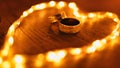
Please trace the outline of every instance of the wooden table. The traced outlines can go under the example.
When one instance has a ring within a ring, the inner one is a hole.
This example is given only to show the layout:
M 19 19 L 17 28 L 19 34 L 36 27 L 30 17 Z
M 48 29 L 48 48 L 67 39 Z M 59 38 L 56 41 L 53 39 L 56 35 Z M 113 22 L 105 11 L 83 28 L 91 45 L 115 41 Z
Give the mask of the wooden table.
M 3 0 L 5 1 L 0 1 L 0 45 L 2 46 L 4 38 L 5 35 L 9 27 L 13 22 L 14 21 L 19 18 L 19 17 L 22 13 L 25 10 L 29 8 L 30 8 L 31 5 L 43 2 L 42 0 L 41 1 L 39 0 L 34 1 L 34 0 L 29 1 L 25 0 L 17 0 L 19 1 L 13 0 Z M 120 58 L 120 44 L 119 44 L 113 48 L 110 48 L 109 50 L 109 48 L 103 52 L 97 53 L 96 53 L 94 57 L 90 58 L 90 56 L 87 56 L 85 57 L 76 64 L 77 65 L 73 67 L 89 68 L 120 68 L 120 64 L 119 66 L 120 61 L 119 56 Z M 112 0 L 108 2 L 106 1 L 85 1 L 77 2 L 77 0 L 72 0 L 75 1 L 78 5 L 78 7 L 79 5 L 81 9 L 85 11 L 111 11 L 117 13 L 119 16 L 120 14 L 120 8 L 118 8 L 118 7 L 120 3 L 120 1 L 116 0 Z M 66 0 L 69 1 L 71 0 Z M 46 0 L 48 1 L 50 0 Z M 47 48 L 49 48 L 48 46 Z
M 38 0 L 34 1 L 34 0 L 27 1 L 21 0 L 17 1 L 13 0 L 9 1 L 10 0 L 1 0 L 0 3 L 0 45 L 4 44 L 3 43 L 3 40 L 6 33 L 9 27 L 15 20 L 19 18 L 23 11 L 29 8 L 30 8 L 30 6 L 38 3 L 45 2 L 41 0 L 42 1 Z M 71 1 L 75 1 L 80 8 L 85 11 L 110 11 L 115 13 L 119 15 L 120 15 L 120 7 L 119 9 L 120 1 L 118 0 L 112 0 L 108 2 L 109 1 L 94 1 L 96 0 L 90 1 L 91 0 L 87 1 L 83 1 L 77 2 L 77 0 L 73 0 Z M 69 2 L 72 0 L 66 0 Z M 50 0 L 45 0 L 48 1 Z M 60 0 L 56 0 L 58 1 Z

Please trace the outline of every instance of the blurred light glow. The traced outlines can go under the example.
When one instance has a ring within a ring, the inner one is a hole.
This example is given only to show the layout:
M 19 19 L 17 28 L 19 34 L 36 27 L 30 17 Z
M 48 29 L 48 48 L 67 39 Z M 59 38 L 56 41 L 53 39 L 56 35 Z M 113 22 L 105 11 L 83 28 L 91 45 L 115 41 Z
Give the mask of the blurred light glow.
M 35 60 L 35 66 L 39 67 L 43 65 L 43 61 Z
M 15 64 L 15 68 L 25 68 L 25 65 L 23 64 Z
M 56 63 L 60 62 L 65 56 L 67 54 L 63 51 L 60 51 L 58 52 L 48 52 L 47 57 L 46 59 L 50 62 L 58 62 Z
M 114 34 L 115 36 L 119 36 L 119 32 L 117 30 Z
M 22 17 L 26 17 L 28 14 L 26 11 L 24 11 Z
M 102 39 L 101 42 L 103 44 L 107 43 L 106 39 Z
M 88 16 L 90 18 L 92 18 L 96 16 L 94 13 L 89 13 Z
M 2 64 L 3 60 L 1 56 L 0 59 L 0 64 Z
M 96 48 L 91 46 L 92 47 L 87 48 L 87 49 L 86 53 L 91 54 L 89 53 L 94 53 L 96 50 Z
M 97 49 L 98 49 L 102 48 L 102 44 L 101 44 L 100 40 L 97 40 L 93 42 L 92 45 L 94 47 Z
M 20 64 L 25 62 L 25 60 L 23 56 L 21 55 L 15 55 L 14 59 L 15 63 Z
M 65 2 L 64 1 L 60 1 L 58 4 L 58 7 L 59 9 L 65 7 Z
M 10 63 L 8 61 L 4 61 L 2 64 L 2 68 L 11 68 Z
M 119 19 L 117 18 L 112 19 L 116 22 L 119 22 Z
M 32 13 L 34 11 L 31 7 L 28 11 L 28 13 Z
M 80 9 L 76 7 L 75 8 L 74 6 L 73 11 L 78 11 Z
M 72 13 L 77 17 L 81 17 L 80 16 L 79 12 L 76 11 Z
M 74 48 L 70 50 L 70 53 L 73 55 L 80 55 L 80 54 L 82 51 L 82 49 L 78 48 Z
M 62 58 L 61 59 L 65 57 L 67 53 L 65 50 L 61 50 L 57 52 L 57 55 L 60 57 L 58 58 Z
M 14 41 L 13 37 L 11 37 L 13 36 L 9 37 L 8 41 L 12 46 L 14 42 Z
M 56 61 L 56 57 L 57 58 L 55 53 L 53 52 L 48 52 L 47 56 L 47 60 L 50 61 Z
M 54 7 L 56 4 L 56 2 L 54 1 L 50 1 L 49 4 L 50 7 Z
M 8 41 L 7 44 L 6 42 L 4 48 L 1 52 L 2 56 L 7 56 L 8 55 L 11 44 L 10 45 Z
M 8 49 L 4 49 L 3 51 L 2 49 L 2 56 L 7 56 L 8 54 Z
M 83 16 L 82 14 L 81 19 L 83 19 L 83 20 L 87 18 L 84 14 Z
M 111 35 L 111 39 L 115 39 L 118 35 L 119 37 L 119 32 L 117 31 L 115 32 L 114 33 L 112 37 Z
M 113 17 L 113 13 L 108 12 L 106 13 L 109 17 Z
M 116 28 L 112 31 L 113 35 L 115 32 L 120 32 L 118 30 L 120 27 L 119 23 L 118 25 L 117 23 Z
M 71 2 L 70 4 L 69 2 L 69 6 L 68 4 L 69 8 L 75 9 L 73 8 L 76 8 L 76 3 L 75 2 Z
M 10 25 L 9 31 L 11 32 L 15 30 L 15 26 L 13 24 L 11 27 Z
M 35 66 L 39 67 L 43 65 L 44 59 L 44 55 L 43 54 L 39 54 L 35 60 Z
M 34 9 L 38 10 L 43 9 L 47 7 L 46 3 L 42 3 L 37 5 L 36 5 Z

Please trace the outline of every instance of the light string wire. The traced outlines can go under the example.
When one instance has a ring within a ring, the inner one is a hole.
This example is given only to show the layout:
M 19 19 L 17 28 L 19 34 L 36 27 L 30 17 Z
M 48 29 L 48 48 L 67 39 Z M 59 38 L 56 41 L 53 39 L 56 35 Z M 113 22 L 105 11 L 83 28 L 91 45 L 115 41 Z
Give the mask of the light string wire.
M 44 54 L 40 54 L 36 56 L 38 57 L 35 61 L 35 65 L 37 66 L 41 66 L 47 62 L 51 62 L 56 63 L 63 61 L 61 60 L 66 60 L 64 59 L 69 53 L 69 57 L 71 55 L 75 55 L 76 57 L 81 55 L 82 53 L 86 54 L 90 54 L 100 50 L 104 49 L 104 48 L 108 41 L 115 43 L 113 42 L 116 42 L 112 40 L 117 40 L 117 39 L 119 35 L 120 21 L 116 14 L 109 12 L 104 13 L 104 15 L 102 15 L 99 13 L 89 13 L 86 15 L 82 14 L 84 13 L 79 13 L 79 9 L 74 2 L 71 2 L 67 5 L 67 3 L 63 1 L 58 2 L 52 1 L 48 2 L 50 3 L 41 3 L 33 6 L 29 9 L 23 12 L 23 13 L 20 18 L 13 23 L 10 27 L 6 36 L 6 37 L 5 41 L 4 46 L 0 52 L 0 67 L 2 64 L 2 68 L 11 67 L 9 61 L 7 61 L 6 57 L 10 57 L 8 56 L 11 46 L 12 48 L 12 46 L 14 42 L 14 36 L 13 38 L 15 31 L 15 30 L 20 24 L 23 19 L 27 16 L 33 12 L 37 10 L 42 10 L 48 7 L 58 7 L 56 8 L 60 9 L 66 6 L 66 4 L 69 8 L 71 8 L 75 17 L 81 19 L 83 23 L 87 18 L 96 18 L 94 17 L 101 18 L 105 18 L 103 17 L 107 16 L 112 19 L 113 19 L 113 21 L 117 23 L 116 27 L 115 28 L 110 35 L 106 36 L 105 38 L 96 40 L 92 42 L 93 43 L 88 46 L 79 48 L 69 48 L 60 50 L 50 51 Z M 18 66 L 22 68 L 23 68 L 24 63 L 26 59 L 23 54 L 17 54 L 12 58 L 17 68 Z M 60 63 L 58 64 L 61 65 Z

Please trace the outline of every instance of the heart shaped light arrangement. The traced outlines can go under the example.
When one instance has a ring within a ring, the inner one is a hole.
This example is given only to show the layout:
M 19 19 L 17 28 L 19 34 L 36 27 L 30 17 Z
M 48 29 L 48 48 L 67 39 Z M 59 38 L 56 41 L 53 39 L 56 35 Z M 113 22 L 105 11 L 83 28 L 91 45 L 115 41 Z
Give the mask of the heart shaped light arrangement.
M 71 61 L 75 61 L 80 59 L 80 58 L 85 56 L 85 55 L 93 53 L 97 51 L 100 51 L 107 47 L 106 43 L 110 42 L 109 46 L 110 45 L 114 45 L 115 42 L 118 41 L 117 39 L 119 35 L 119 29 L 120 23 L 119 19 L 116 14 L 110 13 L 111 12 L 106 12 L 103 14 L 100 13 L 102 12 L 90 13 L 86 14 L 86 15 L 83 13 L 79 13 L 79 9 L 74 2 L 71 2 L 67 4 L 66 2 L 61 1 L 59 2 L 51 1 L 48 3 L 43 3 L 32 6 L 31 8 L 23 12 L 23 15 L 11 25 L 6 36 L 6 39 L 3 47 L 1 51 L 0 52 L 0 67 L 5 68 L 11 68 L 15 67 L 16 68 L 21 67 L 19 68 L 24 68 L 27 61 L 29 60 L 33 61 L 31 63 L 33 64 L 30 64 L 34 67 L 43 67 L 47 65 L 53 68 L 55 68 L 55 66 L 64 66 L 63 62 L 69 63 L 69 59 L 65 59 L 67 58 L 74 59 Z M 71 8 L 72 12 L 73 12 L 74 16 L 82 22 L 83 22 L 89 18 L 95 18 L 93 19 L 108 17 L 112 19 L 113 21 L 117 23 L 116 27 L 115 28 L 110 35 L 106 36 L 105 38 L 96 40 L 87 46 L 86 46 L 79 48 L 69 48 L 60 50 L 50 51 L 46 53 L 42 54 L 35 55 L 34 58 L 36 59 L 31 59 L 31 56 L 24 55 L 20 54 L 16 54 L 11 56 L 9 56 L 9 53 L 10 49 L 14 42 L 14 36 L 13 38 L 15 30 L 20 24 L 23 19 L 24 18 L 33 12 L 37 10 L 42 10 L 46 8 L 51 7 L 55 8 L 60 9 L 66 6 L 67 6 L 70 8 Z

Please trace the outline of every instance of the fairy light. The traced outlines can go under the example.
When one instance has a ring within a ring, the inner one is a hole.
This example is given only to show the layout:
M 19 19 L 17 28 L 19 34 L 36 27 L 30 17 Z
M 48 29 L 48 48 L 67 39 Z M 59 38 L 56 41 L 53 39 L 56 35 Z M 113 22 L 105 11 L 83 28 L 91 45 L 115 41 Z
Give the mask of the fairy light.
M 26 11 L 24 11 L 22 17 L 26 17 L 28 14 Z
M 90 47 L 88 47 L 86 51 L 86 53 L 90 54 L 95 52 L 96 50 L 96 48 L 92 46 Z
M 119 37 L 119 32 L 114 32 L 114 35 L 110 37 L 112 38 L 110 39 L 115 39 L 118 35 Z
M 12 45 L 14 42 L 14 40 L 12 36 L 10 38 L 9 36 L 8 42 Z
M 110 17 L 113 17 L 113 14 L 109 12 L 105 13 Z
M 7 56 L 8 54 L 8 50 L 9 52 L 8 46 L 7 48 L 3 48 L 5 49 L 1 51 L 2 56 Z
M 73 12 L 73 13 L 76 17 L 80 17 L 80 16 L 79 12 L 75 12 L 77 11 Z
M 7 44 L 6 42 L 4 48 L 1 52 L 1 53 L 3 56 L 7 56 L 9 52 L 10 46 L 13 45 L 14 40 L 12 36 L 10 37 L 9 38 Z
M 43 61 L 36 60 L 34 64 L 36 67 L 39 67 L 43 65 Z
M 21 55 L 15 55 L 13 59 L 15 66 L 15 68 L 24 68 L 25 67 L 24 62 L 25 64 L 25 58 Z
M 31 13 L 34 11 L 32 8 L 31 8 L 26 12 Z
M 97 49 L 100 49 L 102 46 L 101 42 L 99 41 L 101 40 L 97 40 L 93 42 L 92 45 L 94 47 Z
M 99 14 L 96 16 L 99 18 L 103 18 L 105 17 Z
M 23 56 L 21 55 L 15 55 L 14 60 L 15 63 L 20 64 L 25 62 L 25 60 Z
M 119 32 L 115 32 L 114 34 L 115 36 L 119 36 Z
M 42 9 L 46 8 L 47 4 L 46 6 L 46 3 L 43 3 L 37 6 L 38 9 Z
M 91 46 L 87 46 L 86 49 L 82 48 L 70 48 L 70 51 L 69 49 L 58 50 L 56 51 L 50 51 L 46 53 L 48 54 L 42 54 L 38 55 L 38 56 L 35 61 L 34 65 L 37 66 L 42 66 L 44 61 L 56 63 L 57 65 L 57 63 L 63 61 L 61 60 L 66 60 L 64 59 L 68 53 L 68 51 L 66 50 L 69 50 L 69 54 L 71 55 L 75 55 L 76 57 L 80 56 L 82 52 L 86 54 L 90 54 L 93 53 L 98 50 L 104 47 L 103 44 L 104 46 L 107 42 L 107 40 L 111 40 L 112 41 L 111 43 L 112 44 L 114 44 L 116 40 L 116 36 L 117 37 L 119 36 L 119 32 L 118 30 L 120 25 L 119 22 L 120 22 L 118 17 L 114 14 L 109 12 L 106 12 L 105 15 L 103 15 L 95 13 L 90 13 L 87 15 L 79 14 L 78 10 L 78 6 L 77 8 L 76 3 L 72 2 L 71 1 L 68 5 L 68 7 L 72 9 L 73 13 L 76 16 L 74 17 L 78 17 L 82 20 L 80 21 L 84 21 L 88 18 L 105 18 L 103 17 L 107 16 L 112 19 L 113 19 L 113 21 L 117 23 L 116 27 L 115 28 L 111 34 L 104 38 L 100 40 L 96 40 L 91 44 L 89 45 Z M 16 21 L 11 26 L 8 31 L 7 38 L 8 38 L 6 42 L 5 40 L 4 48 L 1 51 L 1 56 L 3 56 L 3 57 L 0 57 L 0 64 L 2 64 L 2 68 L 10 68 L 10 62 L 6 61 L 3 61 L 3 60 L 4 56 L 7 56 L 11 45 L 13 45 L 14 41 L 14 36 L 13 38 L 14 32 L 17 26 L 19 26 L 19 25 L 24 17 L 28 16 L 31 13 L 37 10 L 45 9 L 47 6 L 48 5 L 48 7 L 54 7 L 58 8 L 58 9 L 62 8 L 66 6 L 66 3 L 62 1 L 58 2 L 57 6 L 55 6 L 56 4 L 56 2 L 55 1 L 51 1 L 47 4 L 45 3 L 38 4 L 33 6 L 28 10 L 23 12 L 23 15 Z M 24 55 L 15 55 L 13 59 L 15 60 L 13 60 L 16 66 L 16 68 L 22 68 L 24 67 L 25 59 L 23 56 Z M 115 40 L 113 41 L 112 40 Z
M 58 4 L 57 8 L 58 6 L 58 10 L 59 9 L 63 8 L 65 6 L 65 2 L 64 1 L 60 1 Z
M 118 22 L 120 20 L 117 18 L 112 19 L 116 22 Z
M 39 67 L 43 65 L 44 59 L 44 55 L 43 54 L 39 54 L 37 57 L 37 61 L 35 58 L 35 64 L 34 62 L 35 66 Z
M 117 27 L 112 31 L 113 35 L 115 32 L 119 32 L 116 30 L 118 30 L 120 25 L 119 24 L 115 26 Z
M 47 57 L 47 61 L 48 61 L 52 62 L 57 61 L 57 57 L 55 53 L 53 52 L 48 52 Z
M 90 18 L 92 18 L 96 16 L 94 13 L 89 13 L 88 16 Z
M 43 3 L 36 5 L 32 7 L 34 10 L 41 10 L 47 7 L 47 4 L 46 3 Z
M 56 2 L 54 1 L 50 1 L 49 4 L 50 7 L 54 7 L 56 4 Z
M 25 65 L 23 64 L 15 64 L 15 68 L 25 68 Z
M 75 9 L 73 8 L 76 8 L 76 3 L 72 2 L 70 4 L 69 2 L 69 6 L 68 4 L 69 8 Z
M 0 59 L 0 64 L 2 64 L 3 60 L 1 56 Z
M 80 54 L 82 51 L 83 50 L 79 48 L 75 48 L 70 50 L 70 54 L 75 55 L 80 55 Z
M 85 20 L 87 18 L 84 14 L 83 16 L 82 14 L 81 19 Z
M 8 61 L 4 61 L 2 64 L 2 68 L 11 68 L 11 66 L 9 62 Z
M 56 53 L 60 59 L 64 58 L 66 56 L 67 52 L 65 50 L 61 50 L 57 52 Z
M 51 62 L 57 62 L 58 63 L 59 62 L 65 57 L 66 53 L 65 51 L 59 51 L 57 52 L 48 52 L 47 56 L 47 60 Z
M 102 44 L 106 44 L 107 43 L 106 39 L 102 39 L 101 42 Z
M 9 29 L 10 32 L 14 31 L 15 28 L 13 24 Z

